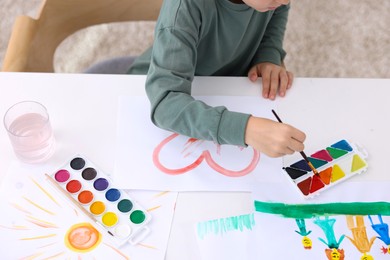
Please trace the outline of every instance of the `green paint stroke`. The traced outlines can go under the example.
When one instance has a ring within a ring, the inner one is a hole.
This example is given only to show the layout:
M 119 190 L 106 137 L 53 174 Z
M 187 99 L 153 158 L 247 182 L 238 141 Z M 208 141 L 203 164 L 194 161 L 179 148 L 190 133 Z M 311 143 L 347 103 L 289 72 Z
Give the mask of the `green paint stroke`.
M 246 228 L 246 229 L 251 230 L 255 226 L 254 213 L 250 213 L 252 214 L 241 215 L 207 221 L 198 223 L 197 230 L 198 236 L 202 239 L 209 233 L 217 234 L 221 234 L 225 233 L 229 231 L 233 231 L 237 230 L 242 231 Z
M 257 212 L 267 213 L 272 214 L 280 215 L 287 218 L 310 218 L 322 216 L 341 215 L 377 215 L 390 216 L 390 202 L 363 202 L 341 203 L 313 204 L 295 204 L 273 203 L 267 202 L 255 201 L 255 208 Z

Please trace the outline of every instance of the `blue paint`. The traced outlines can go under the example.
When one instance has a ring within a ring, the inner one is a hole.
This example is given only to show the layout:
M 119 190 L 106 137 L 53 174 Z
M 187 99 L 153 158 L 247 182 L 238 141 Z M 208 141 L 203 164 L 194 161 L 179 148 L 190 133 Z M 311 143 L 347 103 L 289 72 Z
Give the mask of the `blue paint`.
M 332 145 L 331 146 L 331 147 L 340 149 L 344 150 L 349 151 L 349 152 L 353 150 L 353 149 L 346 140 L 342 140 Z
M 113 189 L 109 189 L 106 193 L 105 196 L 107 200 L 112 202 L 116 201 L 120 198 L 121 194 L 121 193 L 118 189 L 112 188 Z
M 251 230 L 255 226 L 254 213 L 249 214 L 230 217 L 207 221 L 198 223 L 197 230 L 198 236 L 202 239 L 207 235 L 211 233 L 216 234 L 221 234 L 221 235 L 230 231 L 241 231 L 241 232 L 245 229 Z
M 311 171 L 311 168 L 310 167 L 305 160 L 304 161 L 303 159 L 291 165 L 290 166 L 290 167 L 306 171 L 307 172 Z

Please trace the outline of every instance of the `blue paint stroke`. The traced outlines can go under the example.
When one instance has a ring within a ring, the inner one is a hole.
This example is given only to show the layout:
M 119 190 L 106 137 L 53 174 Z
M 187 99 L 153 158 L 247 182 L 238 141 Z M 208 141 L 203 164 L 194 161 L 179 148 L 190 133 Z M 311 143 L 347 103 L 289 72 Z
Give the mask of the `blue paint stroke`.
M 255 226 L 254 213 L 250 213 L 252 214 L 248 214 L 224 218 L 201 222 L 197 224 L 197 232 L 198 236 L 202 239 L 207 235 L 211 233 L 218 234 L 222 235 L 230 231 L 241 231 L 241 233 L 244 229 L 251 230 Z
M 379 224 L 374 224 L 371 216 L 369 214 L 368 217 L 371 223 L 371 226 L 376 232 L 379 236 L 377 238 L 381 239 L 388 247 L 390 244 L 389 228 L 388 224 L 384 223 L 381 215 L 380 214 L 376 216 L 378 216 Z

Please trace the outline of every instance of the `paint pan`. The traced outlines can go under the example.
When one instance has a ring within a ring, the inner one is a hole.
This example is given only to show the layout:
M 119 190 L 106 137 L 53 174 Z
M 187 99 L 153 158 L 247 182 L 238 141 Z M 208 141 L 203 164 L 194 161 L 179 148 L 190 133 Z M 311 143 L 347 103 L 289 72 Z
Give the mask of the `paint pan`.
M 308 156 L 309 161 L 313 164 L 314 168 L 318 171 L 318 175 L 315 175 L 305 160 L 300 160 L 288 166 L 283 168 L 287 173 L 288 179 L 293 183 L 295 188 L 306 198 L 310 198 L 350 178 L 366 171 L 368 166 L 366 161 L 367 153 L 363 148 L 346 140 L 341 140 L 333 144 Z
M 113 181 L 93 163 L 84 156 L 76 155 L 61 168 L 48 175 L 49 178 L 56 188 L 79 209 L 93 220 L 94 224 L 97 224 L 98 228 L 111 235 L 115 243 L 119 246 L 127 242 L 134 245 L 140 242 L 149 232 L 147 224 L 151 219 L 151 215 L 143 208 L 123 190 L 115 188 Z

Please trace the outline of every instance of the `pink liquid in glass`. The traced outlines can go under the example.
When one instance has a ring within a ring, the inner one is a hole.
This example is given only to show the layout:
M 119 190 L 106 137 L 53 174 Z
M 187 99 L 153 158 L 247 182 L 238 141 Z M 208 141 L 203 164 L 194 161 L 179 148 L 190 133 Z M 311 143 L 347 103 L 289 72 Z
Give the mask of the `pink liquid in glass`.
M 28 163 L 38 163 L 46 160 L 54 153 L 55 141 L 49 119 L 38 113 L 26 113 L 16 118 L 9 126 L 8 131 L 15 153 L 19 159 Z

